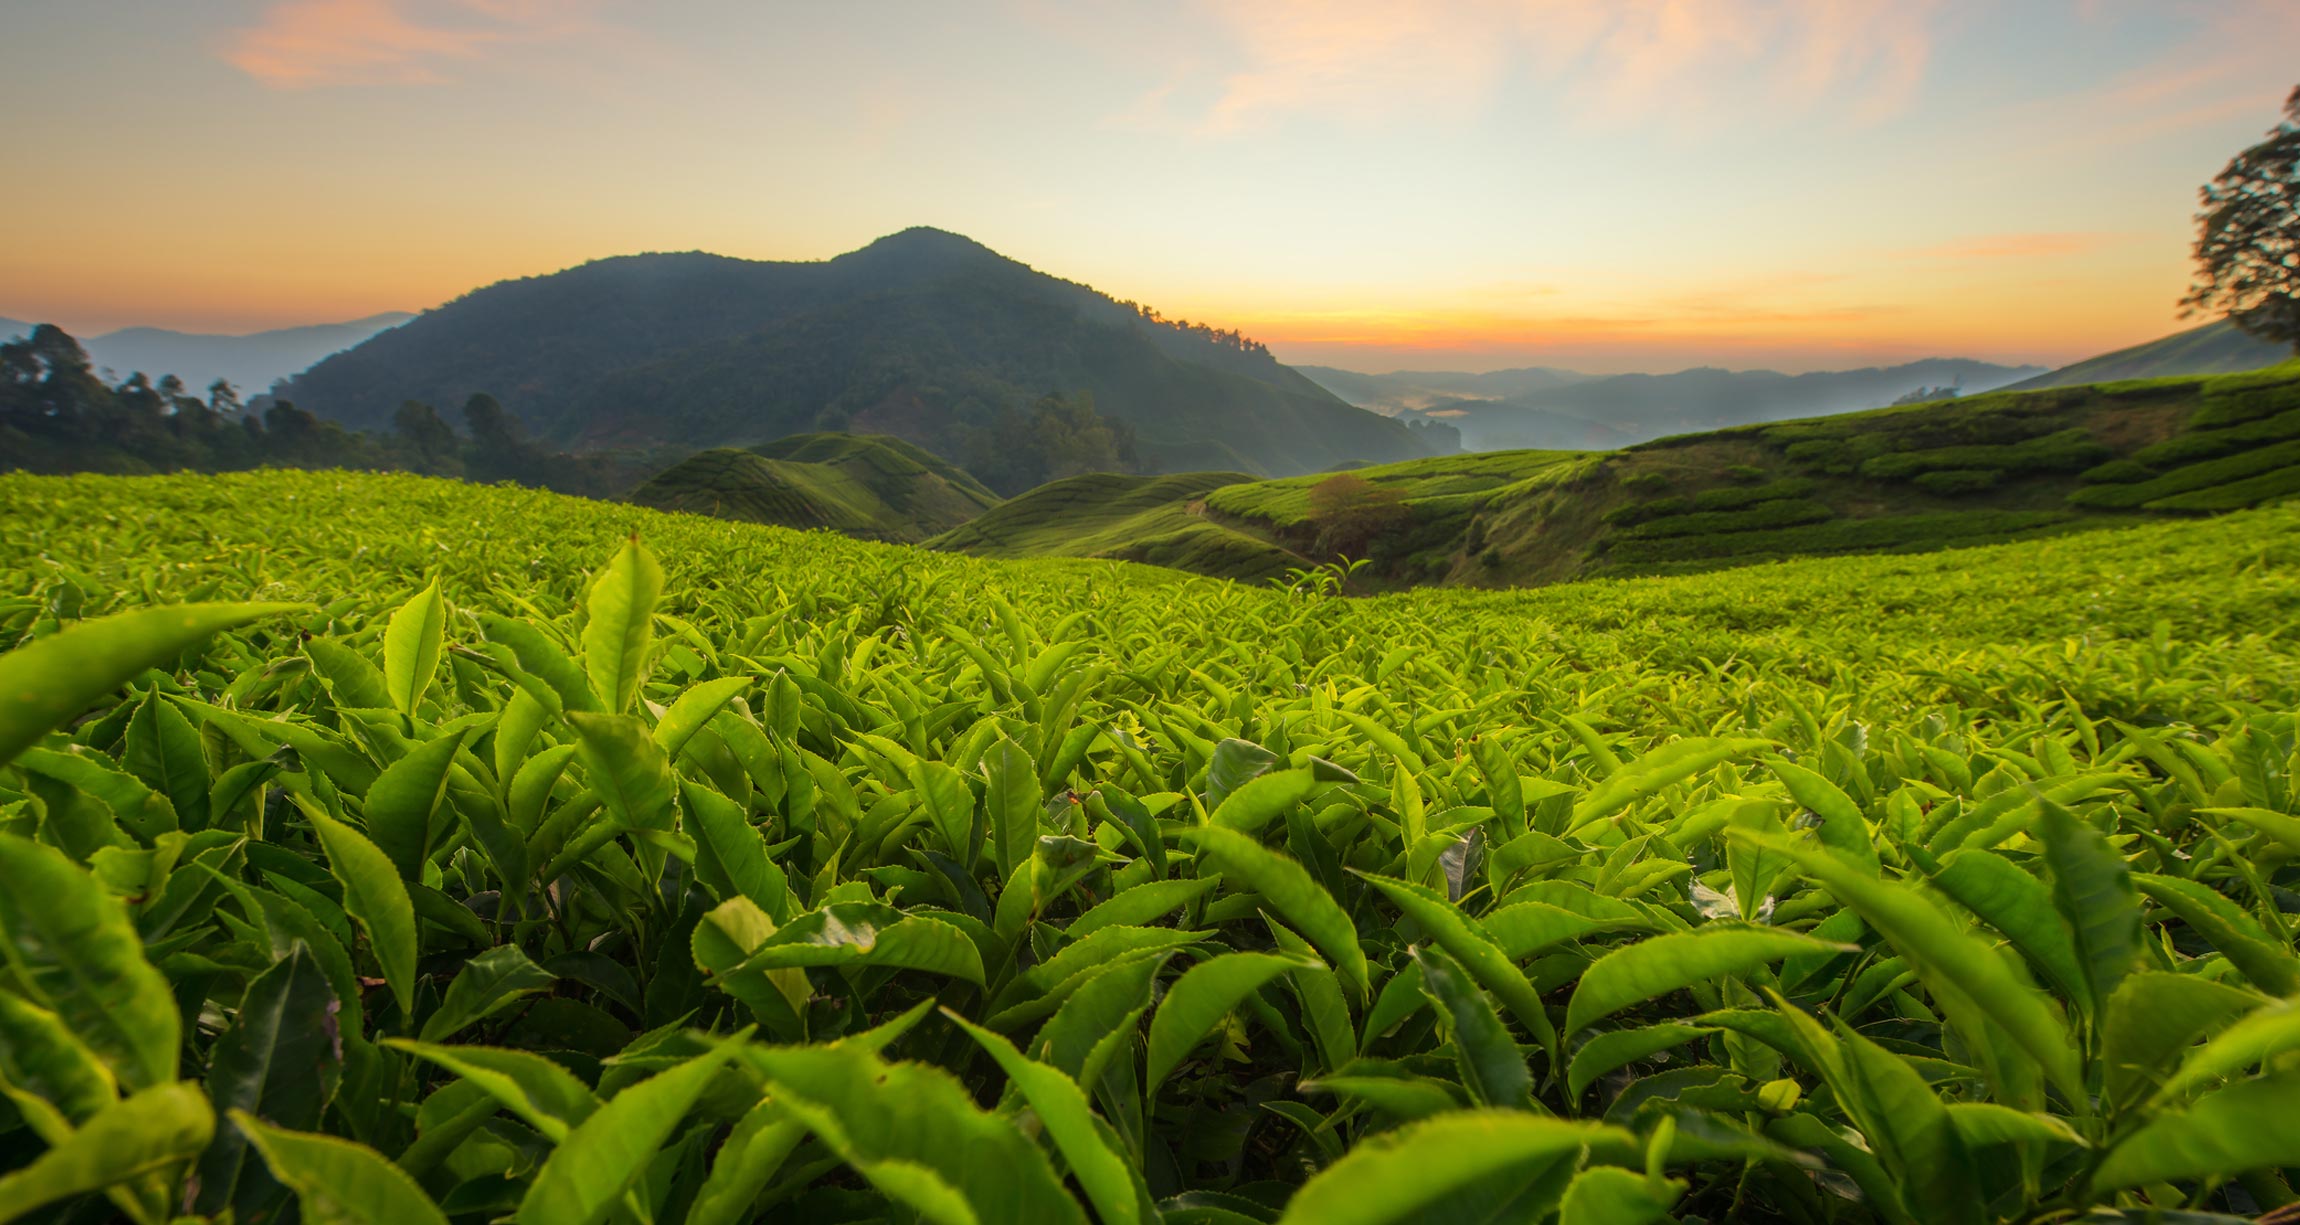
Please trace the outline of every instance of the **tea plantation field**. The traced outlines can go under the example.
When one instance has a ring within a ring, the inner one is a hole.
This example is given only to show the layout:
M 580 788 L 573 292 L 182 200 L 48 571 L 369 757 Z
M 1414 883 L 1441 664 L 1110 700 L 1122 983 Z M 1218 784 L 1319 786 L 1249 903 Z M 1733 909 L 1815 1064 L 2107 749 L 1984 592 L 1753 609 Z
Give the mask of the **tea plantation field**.
M 2300 506 L 1936 553 L 1797 561 L 1688 576 L 1339 600 L 1101 560 L 991 560 L 415 477 L 269 472 L 219 477 L 0 479 L 0 1221 L 719 1222 L 2022 1222 L 2252 1219 L 2290 1206 L 2300 1158 L 2300 719 Z

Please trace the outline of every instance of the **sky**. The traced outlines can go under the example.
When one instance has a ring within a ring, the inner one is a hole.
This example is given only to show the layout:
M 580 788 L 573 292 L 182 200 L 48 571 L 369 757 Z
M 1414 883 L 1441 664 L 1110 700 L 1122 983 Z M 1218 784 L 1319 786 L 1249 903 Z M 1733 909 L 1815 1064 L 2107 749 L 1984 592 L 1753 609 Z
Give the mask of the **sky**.
M 1232 0 L 841 0 L 9 0 L 0 45 L 0 103 L 17 133 L 0 212 L 0 316 L 56 322 L 83 336 L 130 324 L 232 333 L 429 308 L 485 284 L 627 252 L 699 249 L 754 259 L 822 259 L 915 224 L 955 230 L 1046 272 L 1263 340 L 1284 360 L 1371 371 L 1552 365 L 1601 372 L 1719 366 L 1827 370 L 1942 355 L 2055 365 L 2179 329 L 2197 187 L 2269 128 L 2300 73 L 2300 0 Z

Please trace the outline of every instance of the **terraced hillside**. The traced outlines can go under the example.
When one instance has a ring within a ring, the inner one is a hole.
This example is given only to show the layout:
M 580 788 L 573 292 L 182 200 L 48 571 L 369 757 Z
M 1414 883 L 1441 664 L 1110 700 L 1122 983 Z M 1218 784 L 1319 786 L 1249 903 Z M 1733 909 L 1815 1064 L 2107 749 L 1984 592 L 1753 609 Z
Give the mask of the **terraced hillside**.
M 964 522 L 999 503 L 998 497 L 961 469 L 908 442 L 890 436 L 818 433 L 789 436 L 752 449 L 718 448 L 696 454 L 655 476 L 629 496 L 641 506 L 798 528 L 826 528 L 862 538 L 913 543 Z
M 1496 452 L 1354 469 L 1350 475 L 1400 495 L 1404 511 L 1359 551 L 1371 561 L 1363 585 L 1518 586 L 1593 576 L 1697 570 L 1808 555 L 1912 551 L 2020 539 L 2128 521 L 2135 516 L 2206 513 L 2263 504 L 2300 493 L 2300 361 L 2246 374 L 2130 381 L 1985 396 L 1662 439 L 1614 452 Z M 1313 511 L 1311 491 L 1334 474 L 1226 484 L 1150 509 L 1136 488 L 1123 523 L 1097 511 L 1089 526 L 1101 555 L 1147 557 L 1127 535 L 1138 525 L 1166 536 L 1191 519 L 1270 543 L 1311 561 L 1328 561 L 1334 552 Z M 1069 526 L 1069 496 L 1033 505 L 1030 530 L 1005 541 L 998 556 L 1058 555 Z M 1230 555 L 1208 550 L 1185 558 L 1191 569 L 1221 575 Z M 946 544 L 976 552 L 965 537 Z
M 1254 579 L 1275 578 L 1291 568 L 1309 565 L 1309 561 L 1264 535 L 1217 522 L 1205 515 L 1205 499 L 1216 490 L 1253 480 L 1240 473 L 1202 472 L 1149 476 L 1091 474 L 1048 483 L 926 542 L 929 548 L 986 557 L 1069 557 L 1129 560 L 1222 577 Z

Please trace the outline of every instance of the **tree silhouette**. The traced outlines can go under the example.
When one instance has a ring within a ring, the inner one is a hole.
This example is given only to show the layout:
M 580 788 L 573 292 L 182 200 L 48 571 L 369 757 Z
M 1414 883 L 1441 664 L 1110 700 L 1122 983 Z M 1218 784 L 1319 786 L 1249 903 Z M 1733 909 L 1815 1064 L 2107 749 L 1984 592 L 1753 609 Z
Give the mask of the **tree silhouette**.
M 2200 193 L 2199 234 L 2194 251 L 2200 277 L 2181 304 L 2191 313 L 2220 312 L 2244 332 L 2300 350 L 2300 87 L 2295 87 L 2285 103 L 2282 120 L 2265 140 L 2241 152 Z

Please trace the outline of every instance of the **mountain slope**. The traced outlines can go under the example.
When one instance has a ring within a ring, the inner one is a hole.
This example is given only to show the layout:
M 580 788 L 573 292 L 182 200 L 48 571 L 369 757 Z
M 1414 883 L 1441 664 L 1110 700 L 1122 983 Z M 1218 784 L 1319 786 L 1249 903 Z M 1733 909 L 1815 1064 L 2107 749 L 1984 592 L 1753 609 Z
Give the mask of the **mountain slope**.
M 1608 453 L 1494 452 L 1361 468 L 1348 475 L 1399 495 L 1405 511 L 1367 543 L 1365 585 L 1521 586 L 1597 576 L 1698 570 L 1806 555 L 1920 551 L 2062 533 L 2152 516 L 2208 514 L 2300 498 L 2300 360 L 2250 373 L 2010 392 L 1678 436 Z M 1183 517 L 1323 562 L 1310 492 L 1323 477 L 1223 484 L 1158 506 L 1132 505 L 1129 523 L 1174 523 Z M 1100 509 L 1068 518 L 1056 499 L 1035 515 L 1029 531 L 1009 534 L 999 555 L 1062 555 L 1065 540 L 1090 534 L 1119 556 Z M 1222 555 L 1208 551 L 1186 568 L 1219 575 Z M 934 542 L 941 547 L 995 521 L 989 517 Z
M 798 528 L 825 528 L 868 539 L 914 543 L 963 523 L 999 503 L 997 497 L 963 471 L 900 439 L 873 435 L 808 434 L 788 437 L 753 450 L 719 448 L 698 453 L 663 471 L 633 491 L 628 500 L 639 505 Z
M 2277 364 L 2293 355 L 2282 346 L 2253 337 L 2224 320 L 2088 359 L 2011 385 L 2007 390 L 2027 390 L 2130 379 L 2237 373 Z
M 1629 374 L 1591 380 L 1490 402 L 1464 402 L 1433 407 L 1429 415 L 1460 427 L 1465 445 L 1473 449 L 1535 448 L 1600 449 L 1629 445 L 1663 436 L 1881 406 L 1920 388 L 1959 386 L 1968 394 L 1988 391 L 2039 372 L 2037 367 L 2008 367 L 1968 360 L 1934 359 L 1892 367 L 1802 374 L 1698 368 L 1665 375 Z
M 1154 476 L 1091 474 L 1048 483 L 926 542 L 928 548 L 987 557 L 1081 557 L 1136 561 L 1222 577 L 1253 580 L 1277 577 L 1290 568 L 1309 564 L 1304 558 L 1260 535 L 1219 524 L 1205 517 L 1205 499 L 1212 491 L 1253 479 L 1237 472 L 1195 472 Z
M 1348 405 L 1241 337 L 1161 322 L 1134 306 L 1035 271 L 957 235 L 914 228 L 825 262 L 772 264 L 696 253 L 621 257 L 479 290 L 305 371 L 282 391 L 299 405 L 357 426 L 378 426 L 407 398 L 449 406 L 488 390 L 548 439 L 581 447 L 753 444 L 800 431 L 854 428 L 894 434 L 951 455 L 959 435 L 1050 394 L 1090 393 L 1099 411 L 1133 426 L 1145 462 L 1158 468 L 1236 464 L 1274 473 L 1306 472 L 1351 460 L 1388 461 L 1423 453 L 1413 434 L 1397 423 Z
M 286 328 L 239 335 L 192 333 L 152 327 L 130 327 L 82 341 L 96 369 L 111 372 L 118 380 L 140 371 L 155 381 L 171 373 L 196 394 L 201 393 L 219 377 L 233 384 L 243 397 L 256 395 L 327 356 L 348 349 L 414 317 L 404 312 L 389 312 L 354 321 Z M 32 325 L 0 318 L 0 340 L 30 331 Z

